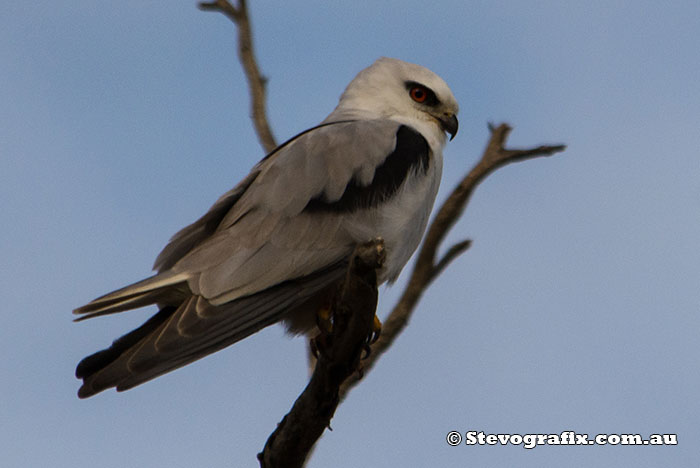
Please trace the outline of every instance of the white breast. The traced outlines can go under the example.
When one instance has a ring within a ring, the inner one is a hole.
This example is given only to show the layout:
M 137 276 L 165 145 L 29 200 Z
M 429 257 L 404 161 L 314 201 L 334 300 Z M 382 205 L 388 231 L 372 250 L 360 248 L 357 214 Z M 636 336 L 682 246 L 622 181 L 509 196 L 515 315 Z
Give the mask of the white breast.
M 439 186 L 442 170 L 442 161 L 441 152 L 432 154 L 428 171 L 424 174 L 419 172 L 410 175 L 390 200 L 385 202 L 368 212 L 364 211 L 354 214 L 346 225 L 348 232 L 357 243 L 365 242 L 380 235 L 385 241 L 387 257 L 385 266 L 380 273 L 379 282 L 394 281 L 410 258 L 422 239 Z

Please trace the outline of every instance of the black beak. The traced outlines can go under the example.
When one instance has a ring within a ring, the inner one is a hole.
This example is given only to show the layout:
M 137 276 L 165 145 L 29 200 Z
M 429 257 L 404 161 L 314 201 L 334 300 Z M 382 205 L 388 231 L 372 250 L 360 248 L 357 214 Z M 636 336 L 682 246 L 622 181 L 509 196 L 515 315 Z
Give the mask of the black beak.
M 439 119 L 442 130 L 450 134 L 450 142 L 454 138 L 458 131 L 459 122 L 454 114 L 443 114 L 443 116 Z

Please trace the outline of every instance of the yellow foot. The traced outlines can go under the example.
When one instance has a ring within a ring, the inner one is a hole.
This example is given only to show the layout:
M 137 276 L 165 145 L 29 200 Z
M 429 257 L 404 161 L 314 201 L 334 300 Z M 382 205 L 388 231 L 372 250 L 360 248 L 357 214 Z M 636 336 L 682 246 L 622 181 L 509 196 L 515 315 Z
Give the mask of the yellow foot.
M 323 306 L 317 313 L 317 323 L 318 327 L 322 334 L 327 334 L 331 333 L 333 329 L 332 316 L 332 312 L 331 307 L 327 307 Z
M 373 320 L 372 333 L 369 340 L 369 344 L 372 344 L 378 340 L 381 334 L 382 327 L 382 323 L 379 318 L 375 315 Z

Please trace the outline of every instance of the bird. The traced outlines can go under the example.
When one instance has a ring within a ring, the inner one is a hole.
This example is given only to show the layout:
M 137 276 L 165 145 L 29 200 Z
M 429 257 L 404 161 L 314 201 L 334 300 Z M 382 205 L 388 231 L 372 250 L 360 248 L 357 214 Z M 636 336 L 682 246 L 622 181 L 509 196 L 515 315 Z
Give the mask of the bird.
M 157 304 L 158 312 L 137 328 L 114 341 L 109 347 L 81 359 L 74 375 L 83 381 L 77 396 L 85 399 L 109 388 L 125 391 L 222 349 L 274 323 L 283 322 L 291 334 L 307 333 L 317 325 L 316 315 L 342 280 L 354 247 L 375 238 L 383 237 L 386 259 L 377 274 L 378 284 L 395 281 L 419 244 L 425 230 L 440 183 L 447 134 L 453 139 L 458 129 L 458 103 L 445 81 L 426 67 L 383 56 L 357 74 L 342 93 L 335 109 L 319 124 L 292 137 L 264 157 L 239 184 L 221 196 L 201 218 L 175 234 L 154 261 L 154 275 L 100 297 L 73 311 L 77 321 Z

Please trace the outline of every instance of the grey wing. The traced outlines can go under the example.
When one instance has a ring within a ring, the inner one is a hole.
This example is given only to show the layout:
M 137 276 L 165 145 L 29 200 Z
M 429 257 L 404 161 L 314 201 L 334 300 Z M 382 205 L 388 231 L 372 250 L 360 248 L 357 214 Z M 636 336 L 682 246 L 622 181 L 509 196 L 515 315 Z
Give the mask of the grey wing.
M 341 212 L 311 210 L 307 208 L 312 201 L 321 199 L 328 204 L 340 200 L 351 182 L 367 186 L 371 184 L 376 170 L 396 146 L 396 132 L 399 125 L 389 120 L 343 122 L 322 126 L 293 140 L 257 165 L 253 171 L 257 175 L 223 217 L 214 232 L 176 261 L 166 257 L 163 263 L 172 265 L 172 271 L 187 275 L 191 291 L 218 305 L 261 291 L 289 279 L 309 275 L 334 263 L 350 254 L 355 244 L 369 239 L 355 239 L 347 227 L 348 217 Z M 179 249 L 169 246 L 165 248 L 174 252 Z
M 145 305 L 150 301 L 160 303 L 161 311 L 141 327 L 115 341 L 112 347 L 87 357 L 79 364 L 76 375 L 85 381 L 78 395 L 85 398 L 112 386 L 122 389 L 130 388 L 227 346 L 279 320 L 287 313 L 316 300 L 342 277 L 346 260 L 357 242 L 369 239 L 354 239 L 342 213 L 308 208 L 314 200 L 331 205 L 342 197 L 350 183 L 370 185 L 376 169 L 396 145 L 396 123 L 359 121 L 325 125 L 294 139 L 260 162 L 238 186 L 220 198 L 205 216 L 176 235 L 155 261 L 159 275 L 105 296 L 75 311 L 95 316 Z
M 159 255 L 154 266 L 159 274 L 98 298 L 73 312 L 84 315 L 80 319 L 132 309 L 150 304 L 179 305 L 189 293 L 199 295 L 217 305 L 257 292 L 287 279 L 308 275 L 348 254 L 357 240 L 347 233 L 348 218 L 332 210 L 310 209 L 320 203 L 331 205 L 345 195 L 349 186 L 355 183 L 366 185 L 371 183 L 375 171 L 396 144 L 397 123 L 388 121 L 349 121 L 328 123 L 306 132 L 286 143 L 260 162 L 242 182 L 221 197 L 202 218 L 177 233 Z
M 161 272 L 169 269 L 180 259 L 195 247 L 201 243 L 214 233 L 220 224 L 221 220 L 253 182 L 258 175 L 258 171 L 254 170 L 235 187 L 220 197 L 204 216 L 195 222 L 178 232 L 156 258 L 153 269 Z

